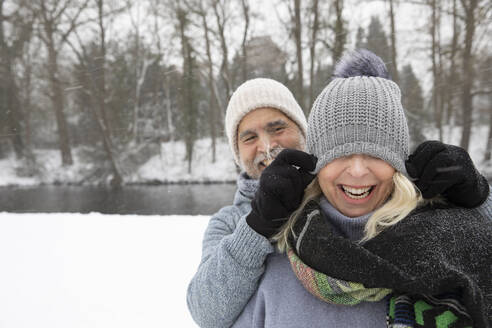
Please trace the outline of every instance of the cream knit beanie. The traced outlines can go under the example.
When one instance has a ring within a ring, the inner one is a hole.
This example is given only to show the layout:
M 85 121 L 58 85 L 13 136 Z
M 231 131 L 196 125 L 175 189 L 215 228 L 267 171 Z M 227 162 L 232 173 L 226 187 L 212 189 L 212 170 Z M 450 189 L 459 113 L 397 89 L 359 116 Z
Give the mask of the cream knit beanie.
M 265 78 L 257 78 L 246 81 L 238 87 L 231 97 L 226 111 L 225 124 L 226 132 L 231 150 L 233 152 L 236 163 L 240 165 L 237 135 L 237 129 L 243 117 L 255 109 L 268 107 L 280 110 L 284 114 L 298 125 L 304 136 L 306 136 L 307 126 L 307 122 L 304 113 L 292 94 L 284 85 L 274 80 Z

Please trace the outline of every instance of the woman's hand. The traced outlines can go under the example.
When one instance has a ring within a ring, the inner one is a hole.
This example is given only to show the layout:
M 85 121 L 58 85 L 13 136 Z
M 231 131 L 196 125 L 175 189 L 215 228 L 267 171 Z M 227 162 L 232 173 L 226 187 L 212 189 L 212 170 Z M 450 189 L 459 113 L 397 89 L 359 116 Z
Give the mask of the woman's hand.
M 302 200 L 306 186 L 313 180 L 314 176 L 308 172 L 315 170 L 317 158 L 314 156 L 298 150 L 290 149 L 284 149 L 269 166 L 265 168 L 260 177 L 259 182 L 259 188 L 251 204 L 252 209 L 246 220 L 250 227 L 260 234 L 268 238 L 274 235 L 294 210 L 298 208 Z
M 422 193 L 423 197 L 428 199 L 440 194 L 453 204 L 469 208 L 478 206 L 483 203 L 488 196 L 489 192 L 489 186 L 487 181 L 476 169 L 468 153 L 462 148 L 437 141 L 426 141 L 419 145 L 415 151 L 405 163 L 408 173 L 412 178 L 416 179 L 415 183 Z

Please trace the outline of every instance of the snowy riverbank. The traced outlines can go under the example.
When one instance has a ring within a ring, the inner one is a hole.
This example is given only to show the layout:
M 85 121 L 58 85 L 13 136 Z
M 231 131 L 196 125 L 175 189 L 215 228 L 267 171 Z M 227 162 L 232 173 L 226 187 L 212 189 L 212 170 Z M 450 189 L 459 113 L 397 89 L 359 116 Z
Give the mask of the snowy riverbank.
M 211 140 L 207 138 L 199 140 L 195 143 L 191 173 L 188 172 L 188 163 L 185 159 L 185 143 L 181 141 L 162 143 L 161 153 L 152 157 L 132 174 L 124 177 L 125 183 L 136 184 L 185 183 L 212 183 L 235 182 L 237 175 L 236 167 L 227 142 L 223 139 L 217 140 L 216 161 L 212 164 Z M 73 153 L 75 163 L 69 167 L 62 167 L 60 155 L 58 150 L 49 149 L 34 151 L 40 167 L 40 174 L 33 177 L 22 177 L 17 175 L 17 169 L 20 164 L 12 154 L 9 158 L 0 160 L 0 186 L 31 186 L 45 184 L 70 184 L 75 185 L 86 184 L 85 172 L 90 172 L 94 165 L 90 163 L 84 163 L 84 157 L 75 149 Z
M 85 327 L 89 328 L 126 327 L 196 327 L 188 312 L 186 305 L 186 288 L 199 263 L 202 236 L 209 218 L 204 216 L 127 216 L 92 214 L 22 214 L 0 213 L 0 262 L 2 266 L 0 273 L 0 327 L 17 328 L 37 327 L 48 328 Z
M 228 145 L 225 139 L 217 139 L 216 161 L 212 164 L 211 140 L 206 138 L 198 140 L 195 144 L 191 173 L 188 172 L 188 164 L 185 160 L 185 147 L 183 141 L 169 142 L 161 144 L 161 154 L 153 156 L 133 173 L 125 178 L 125 183 L 140 184 L 181 183 L 198 183 L 235 182 L 237 175 L 237 170 Z M 19 177 L 16 172 L 19 165 L 13 156 L 6 159 L 0 160 L 0 186 L 15 185 L 23 186 L 27 185 L 52 184 L 81 184 L 85 179 L 82 172 L 87 172 L 93 164 L 84 163 L 82 156 L 78 156 L 78 152 L 74 150 L 75 164 L 69 168 L 61 166 L 60 156 L 58 150 L 44 150 L 36 152 L 41 174 L 34 177 Z M 488 132 L 488 126 L 476 126 L 473 130 L 469 152 L 477 167 L 487 178 L 492 179 L 492 162 L 484 163 L 483 158 L 487 144 Z M 445 142 L 458 145 L 461 134 L 460 128 L 445 128 L 443 135 Z M 438 135 L 436 129 L 428 129 L 425 133 L 428 139 L 436 139 Z

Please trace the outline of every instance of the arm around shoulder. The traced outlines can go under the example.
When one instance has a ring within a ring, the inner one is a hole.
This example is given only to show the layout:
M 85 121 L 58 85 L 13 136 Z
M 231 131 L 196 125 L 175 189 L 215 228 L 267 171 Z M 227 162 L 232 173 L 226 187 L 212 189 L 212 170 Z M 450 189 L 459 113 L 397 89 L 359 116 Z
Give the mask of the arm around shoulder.
M 187 304 L 193 318 L 200 327 L 230 327 L 242 311 L 257 288 L 259 280 L 264 270 L 264 263 L 266 256 L 275 250 L 267 239 L 250 228 L 245 221 L 245 217 L 237 207 L 231 206 L 222 209 L 211 218 L 205 233 L 202 246 L 202 258 L 197 271 L 189 284 L 187 294 Z

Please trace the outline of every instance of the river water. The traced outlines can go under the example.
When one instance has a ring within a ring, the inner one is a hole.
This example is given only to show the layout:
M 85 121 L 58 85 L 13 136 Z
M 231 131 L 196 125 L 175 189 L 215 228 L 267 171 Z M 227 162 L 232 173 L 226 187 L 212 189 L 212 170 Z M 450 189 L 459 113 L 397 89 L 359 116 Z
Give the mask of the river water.
M 36 212 L 48 213 L 55 212 L 78 212 L 82 213 L 95 212 L 113 214 L 170 215 L 174 214 L 187 215 L 209 215 L 214 213 L 223 206 L 231 204 L 233 199 L 236 188 L 236 184 L 188 184 L 185 185 L 133 186 L 126 186 L 118 190 L 102 187 L 72 186 L 5 187 L 0 187 L 0 211 L 23 213 Z

